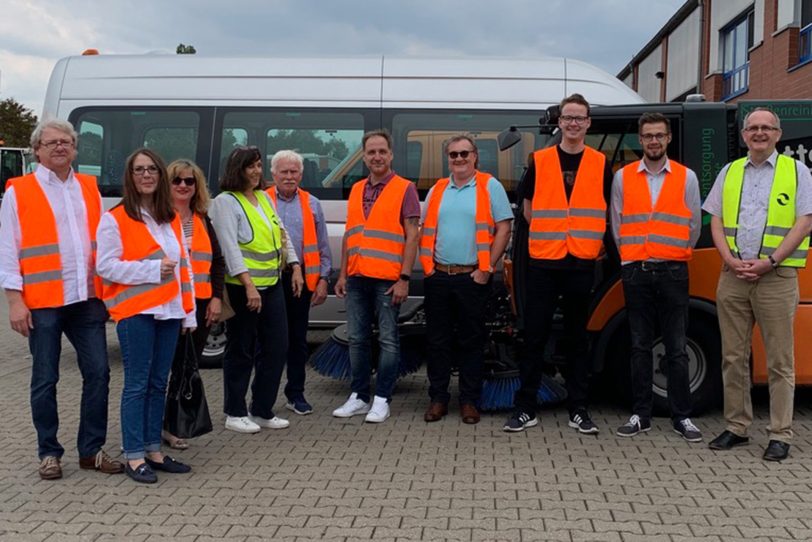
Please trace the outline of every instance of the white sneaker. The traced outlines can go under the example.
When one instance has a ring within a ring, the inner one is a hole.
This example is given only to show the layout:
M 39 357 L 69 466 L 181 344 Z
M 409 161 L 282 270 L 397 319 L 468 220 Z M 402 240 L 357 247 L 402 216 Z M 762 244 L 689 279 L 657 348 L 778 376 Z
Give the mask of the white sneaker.
M 365 414 L 370 411 L 370 407 L 369 403 L 363 401 L 357 397 L 357 393 L 353 392 L 345 403 L 341 406 L 333 411 L 332 415 L 335 417 L 344 418 L 348 418 L 356 415 Z
M 246 416 L 238 417 L 226 416 L 225 428 L 229 430 L 241 433 L 256 433 L 261 430 L 260 426 L 255 423 Z
M 377 423 L 384 422 L 390 415 L 390 409 L 387 401 L 384 397 L 374 396 L 373 404 L 366 417 L 364 422 Z
M 259 427 L 263 428 L 276 429 L 283 429 L 289 427 L 290 424 L 288 420 L 275 416 L 271 419 L 267 419 L 256 416 L 254 416 L 249 413 L 248 419 Z

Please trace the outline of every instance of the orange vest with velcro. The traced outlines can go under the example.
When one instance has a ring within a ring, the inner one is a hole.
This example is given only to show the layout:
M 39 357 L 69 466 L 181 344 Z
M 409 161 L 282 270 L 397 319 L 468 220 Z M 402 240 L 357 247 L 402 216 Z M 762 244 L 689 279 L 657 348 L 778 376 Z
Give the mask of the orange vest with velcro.
M 686 261 L 691 259 L 690 228 L 691 211 L 685 203 L 685 186 L 687 174 L 687 167 L 670 160 L 671 171 L 666 173 L 664 181 L 656 203 L 652 205 L 652 199 L 645 171 L 638 171 L 640 160 L 626 166 L 622 169 L 623 189 L 623 205 L 619 230 L 620 256 L 623 261 L 640 261 L 655 259 Z
M 157 284 L 151 283 L 128 285 L 103 280 L 103 300 L 113 320 L 117 322 L 168 302 L 181 293 L 183 310 L 187 313 L 194 309 L 194 304 L 188 259 L 182 240 L 182 229 L 179 215 L 177 213 L 171 225 L 181 251 L 181 259 L 179 263 L 180 285 L 175 275 L 163 279 Z M 122 245 L 121 261 L 162 260 L 166 255 L 158 243 L 152 236 L 144 223 L 131 219 L 126 213 L 122 204 L 109 211 L 118 224 Z
M 586 146 L 578 168 L 569 202 L 567 200 L 557 147 L 551 147 L 534 152 L 535 184 L 529 232 L 529 251 L 531 258 L 558 260 L 570 254 L 580 259 L 596 259 L 601 252 L 606 225 L 606 203 L 603 195 L 605 155 Z
M 490 253 L 495 225 L 491 211 L 489 192 L 486 187 L 492 175 L 476 171 L 475 177 L 476 193 L 475 221 L 476 227 L 476 248 L 478 268 L 484 272 L 491 271 Z M 434 251 L 440 207 L 443 195 L 450 182 L 450 178 L 444 178 L 437 181 L 427 204 L 427 210 L 421 234 L 419 257 L 426 276 L 432 275 L 434 269 Z M 457 262 L 461 264 L 466 264 L 469 262 Z
M 320 256 L 317 237 L 315 219 L 310 204 L 310 193 L 298 187 L 298 194 L 301 206 L 303 230 L 303 244 L 302 253 L 304 277 L 308 290 L 314 292 L 320 276 Z M 277 203 L 277 193 L 275 187 L 271 187 L 266 190 L 276 206 Z
M 191 244 L 189 257 L 193 274 L 194 292 L 195 297 L 199 299 L 208 299 L 212 297 L 212 293 L 211 276 L 210 272 L 213 254 L 211 241 L 206 226 L 204 219 L 196 213 L 193 213 L 193 227 Z
M 59 248 L 58 232 L 54 215 L 47 198 L 35 175 L 32 173 L 24 176 L 10 179 L 6 185 L 6 189 L 13 187 L 16 197 L 21 237 L 19 253 L 20 271 L 23 281 L 22 295 L 26 306 L 30 309 L 61 307 L 64 303 L 64 287 L 62 277 L 62 264 Z M 81 188 L 85 206 L 91 253 L 89 260 L 90 266 L 88 271 L 93 277 L 94 291 L 88 292 L 89 297 L 102 297 L 102 285 L 100 277 L 95 275 L 96 250 L 96 232 L 101 214 L 101 198 L 94 176 L 74 173 Z
M 400 220 L 405 193 L 411 183 L 407 180 L 395 175 L 382 190 L 370 211 L 369 217 L 365 218 L 363 208 L 363 195 L 368 179 L 355 183 L 352 188 L 348 203 L 348 209 L 345 233 L 348 262 L 348 276 L 362 275 L 366 277 L 397 281 L 401 273 L 405 242 L 405 232 Z

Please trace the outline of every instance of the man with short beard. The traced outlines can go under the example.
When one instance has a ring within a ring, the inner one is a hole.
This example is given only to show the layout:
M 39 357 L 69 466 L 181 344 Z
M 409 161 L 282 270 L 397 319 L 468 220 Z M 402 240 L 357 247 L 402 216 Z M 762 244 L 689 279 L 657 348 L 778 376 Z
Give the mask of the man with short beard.
M 611 195 L 611 214 L 612 232 L 621 257 L 621 275 L 631 334 L 631 371 L 633 402 L 632 417 L 616 431 L 621 437 L 631 437 L 651 429 L 653 363 L 652 346 L 657 333 L 658 324 L 666 352 L 668 398 L 674 431 L 690 442 L 702 441 L 701 431 L 690 421 L 691 401 L 686 344 L 689 296 L 688 263 L 701 231 L 701 207 L 698 180 L 693 171 L 667 157 L 667 147 L 672 138 L 669 119 L 659 113 L 644 113 L 639 120 L 639 140 L 644 152 L 643 159 L 627 165 L 615 174 Z

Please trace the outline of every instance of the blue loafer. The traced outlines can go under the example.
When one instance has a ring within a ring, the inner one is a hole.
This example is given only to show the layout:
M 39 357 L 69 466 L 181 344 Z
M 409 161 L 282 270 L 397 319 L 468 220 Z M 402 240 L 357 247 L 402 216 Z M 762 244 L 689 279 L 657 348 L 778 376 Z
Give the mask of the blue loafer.
M 191 471 L 191 467 L 181 462 L 175 460 L 171 457 L 167 455 L 164 455 L 164 459 L 162 463 L 157 462 L 145 457 L 146 463 L 153 469 L 170 473 L 187 473 Z
M 133 469 L 129 464 L 129 462 L 125 462 L 125 472 L 130 478 L 139 483 L 152 484 L 157 482 L 157 476 L 150 466 L 148 460 Z

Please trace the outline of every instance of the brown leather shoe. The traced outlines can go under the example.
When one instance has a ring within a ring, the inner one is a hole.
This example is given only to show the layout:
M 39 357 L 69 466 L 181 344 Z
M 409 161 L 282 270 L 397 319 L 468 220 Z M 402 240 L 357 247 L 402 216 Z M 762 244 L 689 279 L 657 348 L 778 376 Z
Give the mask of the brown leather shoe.
M 40 478 L 44 480 L 53 480 L 62 478 L 62 472 L 60 460 L 57 456 L 46 456 L 42 458 L 38 471 Z
M 427 422 L 433 422 L 441 420 L 448 412 L 447 404 L 438 402 L 431 402 L 429 406 L 424 415 L 424 420 Z
M 122 462 L 112 459 L 107 453 L 100 449 L 95 456 L 84 457 L 79 459 L 80 469 L 96 470 L 106 474 L 118 474 L 124 472 L 124 466 Z
M 460 407 L 460 414 L 462 418 L 463 423 L 470 424 L 475 424 L 479 423 L 480 419 L 480 413 L 474 405 L 470 404 L 462 404 Z

